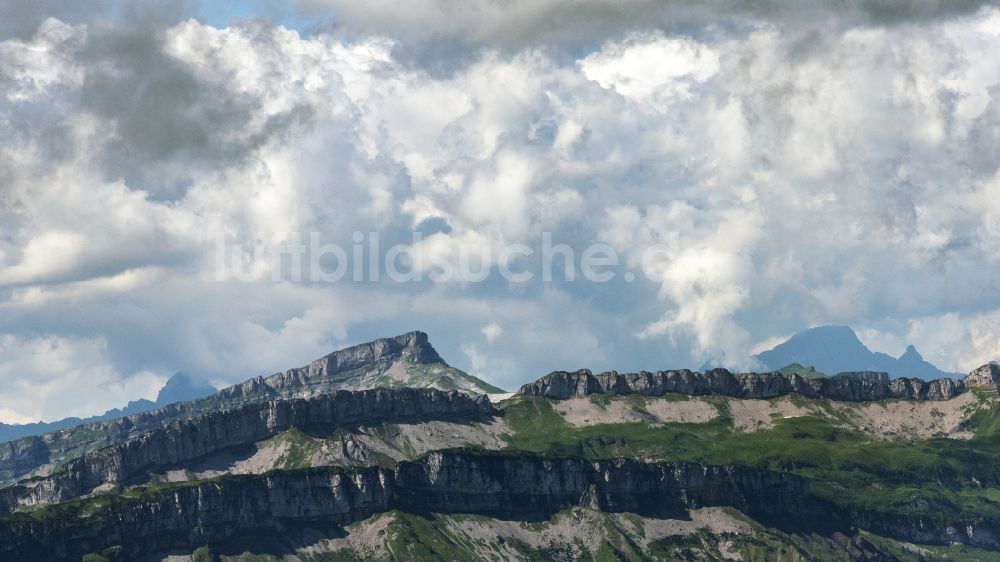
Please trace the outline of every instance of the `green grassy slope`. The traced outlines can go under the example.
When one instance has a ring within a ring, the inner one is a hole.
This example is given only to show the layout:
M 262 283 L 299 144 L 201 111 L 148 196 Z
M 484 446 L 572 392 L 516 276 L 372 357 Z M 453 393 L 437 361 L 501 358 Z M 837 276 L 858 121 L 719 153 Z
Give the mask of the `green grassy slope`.
M 514 433 L 506 439 L 511 449 L 597 458 L 625 457 L 699 462 L 720 465 L 740 465 L 792 472 L 808 478 L 815 493 L 837 504 L 850 508 L 923 515 L 931 518 L 980 517 L 1000 517 L 1000 433 L 1000 410 L 995 405 L 974 417 L 969 427 L 977 432 L 972 440 L 936 439 L 913 442 L 876 441 L 869 434 L 836 426 L 830 419 L 810 416 L 776 420 L 775 428 L 748 433 L 736 431 L 727 415 L 725 400 L 717 401 L 721 416 L 708 423 L 696 424 L 673 423 L 656 426 L 643 423 L 608 424 L 574 427 L 566 423 L 547 400 L 519 395 L 505 404 L 506 421 Z

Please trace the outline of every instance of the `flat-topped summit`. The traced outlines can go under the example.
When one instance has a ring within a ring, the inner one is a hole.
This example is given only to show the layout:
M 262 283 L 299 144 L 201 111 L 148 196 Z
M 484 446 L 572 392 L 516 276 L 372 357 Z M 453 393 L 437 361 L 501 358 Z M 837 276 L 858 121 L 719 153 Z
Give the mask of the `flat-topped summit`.
M 312 362 L 305 368 L 309 373 L 322 375 L 340 372 L 385 359 L 396 359 L 406 353 L 412 362 L 422 364 L 445 363 L 438 353 L 430 344 L 426 332 L 414 331 L 391 338 L 384 338 L 338 350 Z
M 432 346 L 425 332 L 414 331 L 390 338 L 384 338 L 338 350 L 304 366 L 266 377 L 258 377 L 219 391 L 219 395 L 227 399 L 258 396 L 275 397 L 306 397 L 338 390 L 360 390 L 373 388 L 402 387 L 434 388 L 442 390 L 457 390 L 473 393 L 496 393 L 502 390 L 447 364 Z

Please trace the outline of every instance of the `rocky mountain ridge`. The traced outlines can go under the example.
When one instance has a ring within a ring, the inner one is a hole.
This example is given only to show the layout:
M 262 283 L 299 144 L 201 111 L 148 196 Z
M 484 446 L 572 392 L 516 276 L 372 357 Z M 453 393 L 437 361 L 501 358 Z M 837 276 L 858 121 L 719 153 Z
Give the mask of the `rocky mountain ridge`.
M 965 381 L 955 381 L 949 378 L 930 381 L 913 378 L 899 378 L 887 381 L 883 377 L 872 375 L 849 376 L 829 378 L 804 378 L 797 374 L 765 373 L 733 373 L 724 369 L 714 369 L 704 372 L 683 370 L 631 373 L 618 373 L 614 371 L 597 374 L 585 369 L 574 372 L 556 371 L 520 388 L 518 393 L 560 400 L 593 395 L 621 396 L 626 395 L 661 396 L 670 393 L 690 395 L 717 395 L 743 399 L 767 399 L 793 394 L 809 398 L 853 402 L 892 399 L 919 400 L 949 400 L 966 388 Z
M 304 367 L 292 369 L 266 377 L 257 377 L 218 391 L 218 399 L 229 402 L 238 402 L 246 400 L 303 397 L 339 390 L 357 390 L 380 387 L 424 387 L 445 390 L 459 390 L 478 394 L 504 391 L 447 365 L 430 343 L 426 333 L 415 331 L 391 338 L 386 338 L 340 350 L 312 362 Z
M 114 552 L 118 560 L 140 560 L 148 554 L 231 540 L 245 534 L 286 532 L 292 525 L 324 526 L 332 530 L 392 509 L 415 513 L 462 513 L 538 522 L 568 507 L 585 506 L 611 513 L 624 512 L 657 517 L 686 517 L 688 510 L 711 506 L 727 506 L 779 527 L 845 529 L 857 524 L 904 540 L 930 544 L 958 543 L 1000 549 L 1000 520 L 976 518 L 948 523 L 918 515 L 887 514 L 873 509 L 846 513 L 811 493 L 807 480 L 791 474 L 751 468 L 679 462 L 645 462 L 619 459 L 599 461 L 518 453 L 492 453 L 461 450 L 434 451 L 416 462 L 402 461 L 394 469 L 321 467 L 248 476 L 234 476 L 146 491 L 104 502 L 63 509 L 88 509 L 85 526 L 70 516 L 49 516 L 45 511 L 0 518 L 0 557 L 25 560 L 77 560 L 88 552 Z
M 391 338 L 386 338 L 336 351 L 301 368 L 292 369 L 266 377 L 256 377 L 220 390 L 214 394 L 195 400 L 170 404 L 161 408 L 111 420 L 96 422 L 0 444 L 0 485 L 8 484 L 47 464 L 59 464 L 88 452 L 123 442 L 132 437 L 163 427 L 176 420 L 194 419 L 203 414 L 239 407 L 245 404 L 281 399 L 317 396 L 343 390 L 363 390 L 367 388 L 402 387 L 420 387 L 462 391 L 475 394 L 502 391 L 447 365 L 430 344 L 425 333 L 416 331 Z
M 978 368 L 972 371 L 963 381 L 966 387 L 985 391 L 996 392 L 1000 389 L 1000 366 L 996 363 L 989 363 Z
M 302 430 L 347 428 L 361 424 L 394 423 L 431 420 L 468 421 L 478 420 L 495 412 L 485 395 L 477 397 L 455 391 L 446 392 L 429 389 L 377 389 L 357 392 L 343 391 L 307 399 L 291 399 L 248 404 L 236 409 L 210 413 L 193 420 L 178 420 L 161 429 L 154 430 L 72 460 L 49 475 L 27 479 L 15 486 L 0 489 L 0 514 L 10 513 L 21 507 L 57 503 L 88 494 L 99 486 L 127 482 L 156 470 L 201 458 L 214 452 L 261 441 L 292 427 Z

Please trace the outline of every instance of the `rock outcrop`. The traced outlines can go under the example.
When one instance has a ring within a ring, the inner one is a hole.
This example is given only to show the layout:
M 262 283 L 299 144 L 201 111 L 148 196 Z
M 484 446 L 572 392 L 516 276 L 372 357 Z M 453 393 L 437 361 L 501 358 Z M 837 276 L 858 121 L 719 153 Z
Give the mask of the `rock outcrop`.
M 607 511 L 655 515 L 686 514 L 686 510 L 704 506 L 728 505 L 754 516 L 776 518 L 830 517 L 828 504 L 810 494 L 805 480 L 793 475 L 746 468 L 710 466 L 690 463 L 651 464 L 621 460 L 601 461 L 462 451 L 433 452 L 418 462 L 401 462 L 395 470 L 374 468 L 356 469 L 320 468 L 224 478 L 99 504 L 87 513 L 68 512 L 51 516 L 19 514 L 0 519 L 0 558 L 26 560 L 80 559 L 83 554 L 121 545 L 122 559 L 129 560 L 151 553 L 221 542 L 243 533 L 279 533 L 297 525 L 345 525 L 394 508 L 411 512 L 467 513 L 521 519 L 544 518 L 570 506 L 583 504 Z
M 304 430 L 317 429 L 329 432 L 337 428 L 349 428 L 361 424 L 396 423 L 436 420 L 468 422 L 482 419 L 495 413 L 493 407 L 485 396 L 476 397 L 455 391 L 445 392 L 427 389 L 381 389 L 356 392 L 343 391 L 314 398 L 271 401 L 246 405 L 237 409 L 210 413 L 192 420 L 179 420 L 162 429 L 152 431 L 74 459 L 48 476 L 32 478 L 0 491 L 0 514 L 12 512 L 19 507 L 56 503 L 88 494 L 101 484 L 127 482 L 151 471 L 197 459 L 217 451 L 261 441 L 293 427 Z
M 786 375 L 778 373 L 733 373 L 724 369 L 714 369 L 703 372 L 677 370 L 620 374 L 614 371 L 598 374 L 585 370 L 573 372 L 557 371 L 521 387 L 519 394 L 542 396 L 558 400 L 595 394 L 660 396 L 670 393 L 693 395 L 718 395 L 744 399 L 767 399 L 793 394 L 811 398 L 854 402 L 890 399 L 925 400 L 948 400 L 964 389 L 963 382 L 950 379 L 925 380 L 900 377 L 887 382 L 842 377 L 807 379 L 796 374 Z
M 37 437 L 29 437 L 5 443 L 0 443 L 0 466 L 9 467 L 8 470 L 12 472 L 25 472 L 49 462 L 50 456 L 49 450 L 44 441 Z
M 965 385 L 969 388 L 992 392 L 997 392 L 1000 387 L 1000 366 L 996 363 L 989 363 L 978 368 L 969 373 L 964 379 Z
M 846 378 L 851 380 L 865 382 L 881 384 L 890 384 L 891 378 L 888 373 L 876 371 L 857 371 L 853 372 L 847 372 L 839 373 L 833 378 Z
M 272 398 L 306 397 L 343 389 L 357 389 L 381 386 L 429 386 L 443 390 L 454 389 L 480 394 L 499 390 L 474 377 L 448 366 L 431 345 L 425 332 L 415 331 L 392 338 L 380 339 L 332 353 L 305 366 L 266 377 L 257 377 L 219 391 L 217 398 L 226 401 L 254 400 L 258 397 Z M 434 386 L 432 381 L 423 381 L 431 384 L 411 384 L 421 381 L 409 381 L 407 371 L 415 366 L 438 366 L 448 383 L 441 386 Z
M 914 514 L 889 513 L 877 511 L 861 511 L 850 514 L 851 521 L 857 526 L 883 536 L 888 536 L 902 542 L 943 545 L 960 544 L 968 545 L 995 551 L 1000 550 L 1000 521 L 995 519 L 972 516 L 958 518 L 938 517 Z

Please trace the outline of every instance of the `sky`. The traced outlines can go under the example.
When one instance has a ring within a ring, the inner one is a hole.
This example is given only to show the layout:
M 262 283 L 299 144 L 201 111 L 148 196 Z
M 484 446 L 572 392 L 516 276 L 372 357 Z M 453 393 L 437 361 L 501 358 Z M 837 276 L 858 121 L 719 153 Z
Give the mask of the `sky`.
M 910 342 L 942 370 L 967 371 L 1000 356 L 1000 8 L 992 2 L 921 0 L 688 1 L 674 0 L 413 0 L 260 2 L 0 0 L 0 421 L 21 422 L 97 413 L 155 392 L 178 369 L 222 385 L 295 367 L 343 346 L 422 329 L 448 362 L 509 390 L 555 369 L 646 370 L 714 365 L 753 370 L 755 353 L 808 326 L 846 323 L 873 349 L 899 355 Z M 248 261 L 252 248 L 280 248 L 313 237 L 350 255 L 368 249 L 375 232 L 383 247 L 404 242 L 412 249 L 398 262 L 429 276 L 419 281 L 369 277 L 363 264 L 335 282 L 309 274 L 341 262 L 326 255 L 305 273 L 289 259 Z M 546 281 L 539 256 L 546 240 L 569 247 L 578 259 L 589 247 L 617 257 L 608 281 L 559 274 Z M 490 251 L 485 279 L 428 279 L 437 264 L 455 264 L 466 247 Z M 528 249 L 507 264 L 533 278 L 517 282 L 498 271 L 509 248 Z

